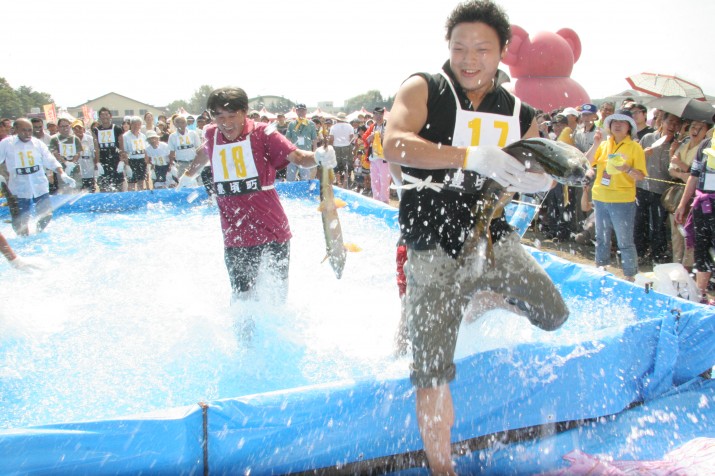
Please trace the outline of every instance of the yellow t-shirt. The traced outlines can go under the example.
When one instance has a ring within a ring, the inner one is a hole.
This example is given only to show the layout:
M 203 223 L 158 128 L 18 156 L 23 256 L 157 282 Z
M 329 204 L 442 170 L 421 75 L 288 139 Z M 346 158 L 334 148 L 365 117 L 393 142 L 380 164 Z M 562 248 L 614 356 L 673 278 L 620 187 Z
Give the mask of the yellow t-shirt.
M 565 143 L 573 146 L 574 142 L 572 138 L 573 131 L 570 127 L 566 126 L 561 132 L 557 139 L 557 141 Z
M 611 175 L 606 170 L 610 155 L 612 161 L 622 162 L 632 168 L 640 171 L 647 176 L 645 153 L 639 143 L 632 141 L 629 136 L 617 144 L 611 135 L 607 140 L 602 142 L 594 154 L 594 160 L 592 164 L 596 167 L 597 172 L 592 191 L 593 200 L 609 203 L 626 203 L 635 201 L 636 193 L 635 181 L 628 173 L 617 171 Z

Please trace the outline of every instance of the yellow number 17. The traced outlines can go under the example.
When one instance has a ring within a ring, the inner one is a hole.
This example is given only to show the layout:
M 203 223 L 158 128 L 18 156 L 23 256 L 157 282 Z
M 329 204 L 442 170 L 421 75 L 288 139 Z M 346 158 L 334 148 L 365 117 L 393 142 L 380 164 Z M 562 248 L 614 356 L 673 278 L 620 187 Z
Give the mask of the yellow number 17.
M 469 122 L 468 125 L 472 131 L 471 146 L 478 146 L 480 142 L 482 123 L 482 118 L 475 118 Z M 504 147 L 506 144 L 508 133 L 508 123 L 504 121 L 494 121 L 493 126 L 496 129 L 500 130 L 500 136 L 498 142 L 498 147 Z

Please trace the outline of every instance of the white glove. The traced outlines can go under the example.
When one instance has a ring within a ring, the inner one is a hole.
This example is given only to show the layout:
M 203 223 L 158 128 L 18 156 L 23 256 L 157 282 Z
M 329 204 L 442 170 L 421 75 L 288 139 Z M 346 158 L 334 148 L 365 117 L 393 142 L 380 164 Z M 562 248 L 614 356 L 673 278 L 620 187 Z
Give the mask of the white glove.
M 60 177 L 65 184 L 72 188 L 76 188 L 76 181 L 72 178 L 67 175 L 64 171 L 62 171 Z
M 507 192 L 533 193 L 544 192 L 550 190 L 553 184 L 553 180 L 551 176 L 545 173 L 524 172 L 518 176 L 516 181 L 506 188 Z
M 116 171 L 117 173 L 121 173 L 124 171 L 125 167 L 125 163 L 122 161 L 120 161 L 117 167 Z
M 104 169 L 102 165 L 101 164 L 97 164 L 97 167 L 95 172 L 95 176 L 98 177 L 104 175 Z
M 464 169 L 474 171 L 483 176 L 494 180 L 504 187 L 514 184 L 518 181 L 518 177 L 524 173 L 526 167 L 513 157 L 496 146 L 472 146 L 467 148 L 464 163 Z
M 170 169 L 170 173 L 173 177 L 178 178 L 179 178 L 179 174 L 178 169 L 176 165 L 173 165 Z
M 195 177 L 187 175 L 185 172 L 179 179 L 179 182 L 177 186 L 176 185 L 176 190 L 178 190 L 185 187 L 195 187 L 196 185 Z
M 70 176 L 76 167 L 76 163 L 68 161 L 65 164 L 65 173 Z
M 128 179 L 132 179 L 134 173 L 131 167 L 130 166 L 126 166 L 128 167 L 125 167 L 125 174 Z
M 23 258 L 19 256 L 16 256 L 15 259 L 9 261 L 10 265 L 16 269 L 25 271 L 29 271 L 35 269 L 41 269 L 45 268 L 44 263 L 35 259 L 27 258 Z

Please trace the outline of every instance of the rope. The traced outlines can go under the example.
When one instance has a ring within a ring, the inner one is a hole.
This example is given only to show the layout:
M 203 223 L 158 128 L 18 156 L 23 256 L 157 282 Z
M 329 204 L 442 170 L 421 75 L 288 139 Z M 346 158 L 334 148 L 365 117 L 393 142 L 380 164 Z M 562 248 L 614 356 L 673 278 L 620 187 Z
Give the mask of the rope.
M 645 177 L 645 180 L 653 181 L 658 182 L 665 183 L 673 185 L 678 185 L 685 186 L 685 183 L 681 182 L 676 182 L 669 180 L 660 179 L 648 177 Z

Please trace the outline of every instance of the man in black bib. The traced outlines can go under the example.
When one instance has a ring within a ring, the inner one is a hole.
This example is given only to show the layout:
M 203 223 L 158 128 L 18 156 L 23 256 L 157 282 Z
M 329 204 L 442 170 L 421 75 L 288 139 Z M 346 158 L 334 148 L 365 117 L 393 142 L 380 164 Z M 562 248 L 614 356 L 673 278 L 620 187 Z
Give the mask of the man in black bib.
M 462 317 L 471 308 L 479 314 L 498 307 L 523 315 L 540 328 L 550 330 L 560 327 L 568 316 L 568 310 L 554 284 L 530 254 L 521 247 L 518 236 L 502 217 L 493 220 L 490 229 L 494 243 L 495 265 L 475 276 L 467 262 L 474 257 L 460 255 L 465 240 L 475 223 L 473 208 L 482 197 L 482 187 L 489 178 L 511 192 L 534 193 L 549 190 L 554 182 L 547 174 L 526 172 L 524 165 L 500 149 L 522 138 L 539 137 L 534 110 L 501 88 L 505 75 L 497 69 L 511 35 L 509 22 L 504 12 L 490 0 L 472 0 L 458 5 L 446 22 L 450 57 L 439 74 L 416 74 L 406 80 L 396 95 L 384 144 L 385 159 L 402 167 L 403 184 L 399 215 L 402 237 L 408 249 L 405 273 L 407 280 L 405 307 L 413 353 L 411 379 L 416 388 L 417 419 L 431 471 L 436 474 L 453 474 L 449 439 L 455 415 L 448 383 L 455 378 L 454 350 Z

